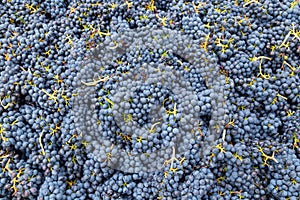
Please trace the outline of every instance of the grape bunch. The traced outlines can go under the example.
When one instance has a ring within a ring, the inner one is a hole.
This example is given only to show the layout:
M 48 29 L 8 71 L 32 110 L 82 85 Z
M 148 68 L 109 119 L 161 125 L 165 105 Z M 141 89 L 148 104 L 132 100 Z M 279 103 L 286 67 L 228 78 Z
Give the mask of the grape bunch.
M 6 200 L 15 199 L 73 199 L 188 199 L 286 199 L 295 200 L 300 199 L 300 77 L 300 4 L 298 0 L 279 1 L 275 0 L 236 0 L 232 1 L 180 0 L 121 0 L 82 0 L 78 1 L 62 0 L 2 0 L 0 13 L 0 199 Z

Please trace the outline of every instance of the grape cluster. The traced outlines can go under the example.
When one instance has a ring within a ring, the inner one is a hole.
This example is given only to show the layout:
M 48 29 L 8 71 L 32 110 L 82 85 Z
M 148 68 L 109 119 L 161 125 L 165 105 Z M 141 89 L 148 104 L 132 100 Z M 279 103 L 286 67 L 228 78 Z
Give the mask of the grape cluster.
M 78 1 L 62 0 L 4 0 L 1 5 L 0 16 L 0 199 L 203 199 L 286 199 L 295 200 L 300 198 L 300 82 L 299 78 L 300 68 L 300 1 L 236 0 L 232 1 L 134 0 L 117 1 L 113 0 L 84 0 Z

